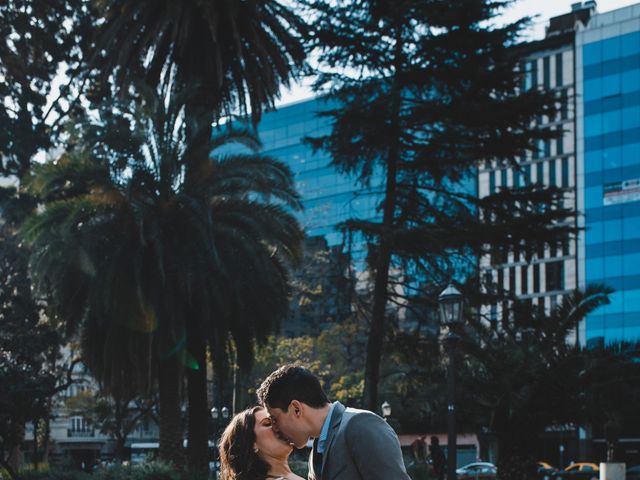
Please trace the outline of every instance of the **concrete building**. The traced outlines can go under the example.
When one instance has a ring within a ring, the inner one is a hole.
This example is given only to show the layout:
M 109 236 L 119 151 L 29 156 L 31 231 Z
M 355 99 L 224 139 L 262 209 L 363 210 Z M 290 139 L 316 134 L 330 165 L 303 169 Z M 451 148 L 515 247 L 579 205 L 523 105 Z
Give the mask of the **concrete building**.
M 565 198 L 566 206 L 575 211 L 577 207 L 576 192 L 575 109 L 575 69 L 574 40 L 576 27 L 588 21 L 594 10 L 592 5 L 575 4 L 572 12 L 551 19 L 544 39 L 529 43 L 521 48 L 522 59 L 519 66 L 523 75 L 523 89 L 542 88 L 555 91 L 563 101 L 563 106 L 554 118 L 543 116 L 537 119 L 538 126 L 560 132 L 557 140 L 541 141 L 536 151 L 519 159 L 518 167 L 510 167 L 490 161 L 478 172 L 478 192 L 481 197 L 497 191 L 502 187 L 523 186 L 529 184 L 555 185 L 569 190 Z M 561 246 L 537 251 L 531 262 L 515 252 L 502 259 L 481 258 L 481 269 L 502 289 L 530 302 L 542 310 L 548 311 L 558 303 L 563 295 L 578 287 L 577 266 L 578 262 L 576 239 L 569 239 Z M 492 322 L 508 321 L 507 315 L 508 309 L 497 304 L 487 308 L 485 315 Z

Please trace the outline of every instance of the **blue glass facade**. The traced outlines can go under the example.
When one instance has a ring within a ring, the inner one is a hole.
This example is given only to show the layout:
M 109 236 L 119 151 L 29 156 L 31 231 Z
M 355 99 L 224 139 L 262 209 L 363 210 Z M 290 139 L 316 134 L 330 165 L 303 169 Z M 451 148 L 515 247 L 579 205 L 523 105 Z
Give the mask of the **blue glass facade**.
M 370 187 L 366 188 L 359 184 L 355 178 L 339 174 L 334 167 L 330 165 L 330 157 L 324 152 L 313 153 L 311 147 L 303 142 L 303 137 L 316 137 L 329 134 L 331 129 L 331 119 L 327 117 L 318 117 L 317 112 L 331 108 L 329 103 L 319 99 L 313 99 L 282 107 L 277 110 L 264 115 L 258 127 L 258 131 L 263 144 L 263 153 L 270 155 L 288 164 L 295 176 L 296 187 L 302 198 L 304 209 L 299 218 L 308 236 L 325 236 L 330 247 L 342 243 L 343 237 L 337 228 L 340 223 L 350 218 L 372 219 L 377 217 L 376 207 L 380 199 L 380 178 L 374 178 Z
M 602 283 L 615 288 L 610 304 L 600 309 L 586 320 L 586 339 L 603 338 L 605 342 L 640 339 L 640 30 L 587 43 L 582 46 L 584 138 L 584 181 L 585 245 L 585 284 Z

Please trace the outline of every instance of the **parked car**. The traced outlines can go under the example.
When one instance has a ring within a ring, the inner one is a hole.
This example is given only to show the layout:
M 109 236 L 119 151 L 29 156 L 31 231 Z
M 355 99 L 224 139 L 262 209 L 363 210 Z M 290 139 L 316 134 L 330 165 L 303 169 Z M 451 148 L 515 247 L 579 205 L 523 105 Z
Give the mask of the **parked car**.
M 599 468 L 598 464 L 587 462 L 578 462 L 570 465 L 563 470 L 556 472 L 555 476 L 560 477 L 564 480 L 599 480 Z
M 559 470 L 555 467 L 554 467 L 548 463 L 543 461 L 537 461 L 537 470 L 538 478 L 546 480 L 550 479 L 552 475 L 557 474 L 555 473 Z
M 492 480 L 496 478 L 497 470 L 496 466 L 494 464 L 487 462 L 476 462 L 464 466 L 456 470 L 457 478 L 460 479 L 477 480 L 484 479 L 488 479 Z
M 626 480 L 640 480 L 640 465 L 635 465 L 637 466 L 633 466 L 626 469 Z

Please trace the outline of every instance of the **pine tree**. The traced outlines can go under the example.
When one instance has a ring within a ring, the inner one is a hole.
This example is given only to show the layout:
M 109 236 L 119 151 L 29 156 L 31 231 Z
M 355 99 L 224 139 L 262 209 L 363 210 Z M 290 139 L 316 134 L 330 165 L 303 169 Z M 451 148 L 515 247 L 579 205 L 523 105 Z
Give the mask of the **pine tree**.
M 483 0 L 427 1 L 345 0 L 306 2 L 316 17 L 314 38 L 323 70 L 315 89 L 337 99 L 338 107 L 325 113 L 334 121 L 330 135 L 310 140 L 315 147 L 330 152 L 335 166 L 342 172 L 358 176 L 364 184 L 381 178 L 383 190 L 380 221 L 349 220 L 345 227 L 366 237 L 374 279 L 365 381 L 365 407 L 377 409 L 380 361 L 384 340 L 388 304 L 402 301 L 425 283 L 444 286 L 449 279 L 475 278 L 477 259 L 495 247 L 506 253 L 526 243 L 530 248 L 560 241 L 575 230 L 566 221 L 572 214 L 562 206 L 562 190 L 537 186 L 515 186 L 479 200 L 474 192 L 475 174 L 480 161 L 493 161 L 513 166 L 535 148 L 536 142 L 555 134 L 537 127 L 534 120 L 541 115 L 555 115 L 555 95 L 535 90 L 521 91 L 515 49 L 527 19 L 498 28 L 494 20 L 506 3 Z M 477 303 L 487 299 L 471 289 L 471 285 L 463 293 Z

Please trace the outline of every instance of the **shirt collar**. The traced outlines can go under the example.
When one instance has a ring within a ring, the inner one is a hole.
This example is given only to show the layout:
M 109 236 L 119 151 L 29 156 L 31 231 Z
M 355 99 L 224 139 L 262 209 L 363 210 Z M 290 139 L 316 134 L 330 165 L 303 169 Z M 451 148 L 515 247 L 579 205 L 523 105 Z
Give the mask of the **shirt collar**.
M 317 447 L 317 452 L 321 454 L 324 453 L 326 441 L 327 440 L 329 428 L 331 421 L 332 414 L 336 403 L 332 403 L 324 421 L 320 435 L 318 438 Z

